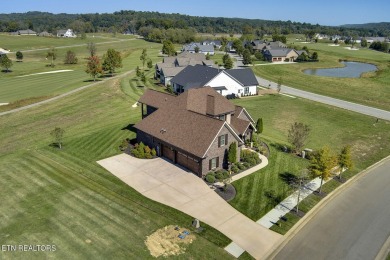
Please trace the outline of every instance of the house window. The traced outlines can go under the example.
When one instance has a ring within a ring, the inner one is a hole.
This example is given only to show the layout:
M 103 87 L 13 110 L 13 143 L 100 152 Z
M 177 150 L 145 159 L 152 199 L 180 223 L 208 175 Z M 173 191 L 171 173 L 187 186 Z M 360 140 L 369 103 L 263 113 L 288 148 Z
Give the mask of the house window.
M 219 167 L 219 157 L 216 157 L 209 160 L 209 170 L 215 169 L 215 168 Z
M 221 147 L 227 145 L 228 141 L 228 135 L 227 134 L 219 136 L 218 141 L 218 147 Z
M 220 120 L 225 121 L 226 115 L 220 115 L 219 118 Z
M 239 88 L 238 93 L 241 93 L 241 89 L 240 90 Z
M 244 93 L 245 95 L 249 94 L 249 87 L 245 87 L 244 89 Z

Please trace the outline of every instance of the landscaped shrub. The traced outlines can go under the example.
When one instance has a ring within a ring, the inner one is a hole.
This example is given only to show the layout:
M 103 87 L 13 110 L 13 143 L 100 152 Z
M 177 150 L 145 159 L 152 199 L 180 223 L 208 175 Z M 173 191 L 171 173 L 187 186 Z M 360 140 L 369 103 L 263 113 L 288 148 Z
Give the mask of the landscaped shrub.
M 246 169 L 247 167 L 247 169 L 251 167 L 250 163 L 246 162 L 243 162 L 242 164 Z
M 216 172 L 215 175 L 216 179 L 221 180 L 225 179 L 224 178 L 223 173 L 220 171 Z
M 214 173 L 209 173 L 205 176 L 205 180 L 209 183 L 214 183 L 216 179 L 214 175 Z
M 243 163 L 239 162 L 238 164 L 237 162 L 237 168 L 238 166 L 239 170 L 242 170 L 240 171 L 247 169 L 247 167 L 245 167 Z
M 235 163 L 234 165 L 232 165 L 231 169 L 233 172 L 234 173 L 238 173 L 239 171 L 239 169 Z
M 156 156 L 156 152 L 154 148 L 152 150 L 150 147 L 146 146 L 141 142 L 140 144 L 135 144 L 133 150 L 132 148 L 131 153 L 134 157 L 142 159 L 150 159 Z
M 241 153 L 241 160 L 242 162 L 246 162 L 253 166 L 260 163 L 261 161 L 257 153 L 253 152 L 249 150 L 242 150 Z
M 127 148 L 129 144 L 127 139 L 123 139 L 120 145 L 119 144 L 119 148 L 122 152 L 123 151 Z

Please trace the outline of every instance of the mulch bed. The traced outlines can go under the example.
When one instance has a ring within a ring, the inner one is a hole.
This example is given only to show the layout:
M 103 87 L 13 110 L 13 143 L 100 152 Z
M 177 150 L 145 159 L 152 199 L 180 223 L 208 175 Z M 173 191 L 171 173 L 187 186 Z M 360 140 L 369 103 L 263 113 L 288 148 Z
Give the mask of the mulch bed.
M 295 215 L 301 218 L 303 217 L 306 213 L 298 209 L 298 211 L 297 213 L 295 207 L 294 209 L 290 211 L 290 213 Z
M 226 192 L 223 187 L 215 189 L 215 192 L 226 201 L 230 201 L 231 200 L 235 197 L 236 193 L 236 191 L 233 185 L 229 184 L 227 186 Z
M 322 198 L 323 198 L 325 197 L 329 194 L 322 191 L 320 194 L 318 191 L 314 191 L 313 194 L 318 196 Z

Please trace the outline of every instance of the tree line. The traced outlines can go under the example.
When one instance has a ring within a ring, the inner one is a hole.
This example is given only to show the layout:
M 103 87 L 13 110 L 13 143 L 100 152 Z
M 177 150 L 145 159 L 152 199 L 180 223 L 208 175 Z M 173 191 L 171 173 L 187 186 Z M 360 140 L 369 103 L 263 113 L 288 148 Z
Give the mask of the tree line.
M 390 30 L 389 26 L 372 26 L 364 28 L 324 26 L 317 24 L 304 23 L 288 21 L 272 21 L 256 19 L 229 18 L 217 17 L 201 17 L 177 14 L 165 14 L 157 12 L 127 11 L 122 10 L 118 12 L 98 14 L 99 13 L 81 14 L 55 14 L 44 12 L 35 12 L 4 14 L 0 14 L 0 31 L 9 32 L 25 29 L 31 29 L 38 32 L 45 31 L 54 33 L 57 29 L 71 28 L 78 33 L 87 32 L 127 32 L 138 33 L 141 29 L 144 33 L 148 30 L 159 29 L 161 33 L 169 33 L 168 29 L 183 29 L 187 30 L 191 28 L 200 33 L 226 33 L 231 34 L 238 33 L 246 35 L 254 35 L 258 38 L 262 38 L 263 35 L 285 35 L 293 33 L 300 34 L 307 34 L 308 30 L 323 34 L 348 36 L 354 34 L 367 37 L 372 36 L 377 36 L 386 37 L 390 35 Z M 158 38 L 159 31 L 151 32 L 154 37 Z

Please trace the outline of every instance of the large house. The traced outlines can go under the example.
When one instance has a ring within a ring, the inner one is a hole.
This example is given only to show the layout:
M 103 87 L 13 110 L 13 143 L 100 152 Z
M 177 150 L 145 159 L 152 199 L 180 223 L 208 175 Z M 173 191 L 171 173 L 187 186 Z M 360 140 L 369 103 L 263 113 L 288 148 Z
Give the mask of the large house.
M 263 51 L 264 58 L 272 62 L 282 62 L 286 61 L 291 62 L 295 61 L 299 55 L 299 54 L 296 50 L 292 49 L 284 48 L 281 48 L 277 49 L 267 49 Z
M 187 66 L 174 77 L 170 81 L 172 85 L 174 92 L 179 94 L 189 89 L 201 86 L 210 86 L 224 96 L 234 95 L 237 96 L 245 96 L 257 94 L 257 90 L 258 82 L 252 70 L 250 69 L 233 69 L 225 70 L 199 65 Z
M 63 30 L 58 30 L 57 33 L 57 37 L 68 37 L 73 38 L 77 37 L 75 33 L 74 33 L 72 29 L 67 29 Z
M 28 30 L 19 30 L 15 32 L 12 32 L 11 35 L 15 35 L 28 36 L 36 36 L 37 34 L 38 33 L 30 29 L 26 29 Z
M 234 141 L 238 145 L 237 156 L 239 158 L 242 145 L 248 139 L 252 139 L 252 134 L 255 130 L 253 119 L 243 107 L 235 106 L 228 100 L 210 87 L 192 88 L 178 96 L 168 94 L 152 90 L 146 90 L 140 101 L 143 120 L 134 126 L 137 130 L 137 141 L 156 149 L 158 156 L 162 156 L 188 169 L 198 176 L 203 177 L 209 171 L 228 167 L 226 156 L 229 145 Z
M 186 51 L 192 53 L 201 53 L 205 55 L 207 54 L 212 55 L 214 55 L 215 54 L 214 49 L 214 45 L 212 44 L 206 44 L 191 42 L 193 43 L 188 44 L 183 46 L 182 51 Z
M 205 55 L 200 53 L 196 53 L 182 52 L 176 56 L 170 57 L 165 57 L 162 62 L 155 65 L 155 79 L 159 79 L 161 83 L 166 86 L 171 83 L 169 81 L 188 65 L 197 65 L 197 64 L 211 67 L 215 66 L 214 62 L 210 60 L 206 60 Z

